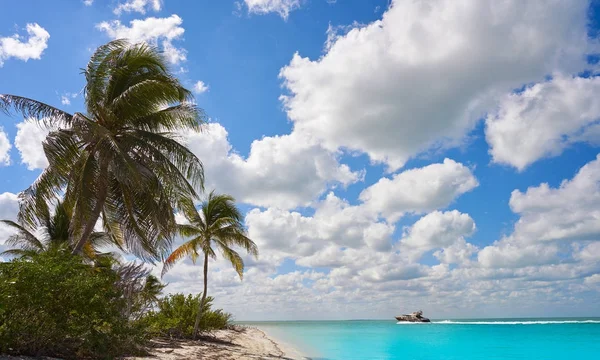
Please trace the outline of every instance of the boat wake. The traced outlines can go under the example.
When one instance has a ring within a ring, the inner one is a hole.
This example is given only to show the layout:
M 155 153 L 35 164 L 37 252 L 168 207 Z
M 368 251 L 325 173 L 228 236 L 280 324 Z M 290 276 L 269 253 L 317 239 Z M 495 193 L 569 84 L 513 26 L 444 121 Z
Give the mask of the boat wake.
M 600 320 L 538 320 L 540 321 L 533 320 L 511 321 L 465 321 L 445 320 L 440 321 L 434 321 L 431 323 L 438 324 L 448 324 L 471 325 L 536 325 L 559 324 L 600 324 Z

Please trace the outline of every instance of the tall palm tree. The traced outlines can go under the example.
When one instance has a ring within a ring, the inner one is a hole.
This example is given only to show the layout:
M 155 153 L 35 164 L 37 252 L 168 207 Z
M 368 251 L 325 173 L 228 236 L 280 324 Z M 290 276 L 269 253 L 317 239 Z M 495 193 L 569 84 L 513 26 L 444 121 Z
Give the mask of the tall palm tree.
M 158 258 L 168 249 L 176 227 L 174 214 L 187 199 L 198 198 L 197 191 L 202 189 L 204 180 L 202 163 L 193 153 L 178 141 L 178 133 L 200 130 L 204 121 L 204 114 L 193 102 L 193 96 L 169 71 L 164 57 L 156 48 L 143 43 L 133 45 L 124 40 L 115 40 L 98 48 L 83 71 L 87 81 L 84 89 L 85 113 L 78 112 L 71 114 L 39 101 L 15 95 L 0 94 L 0 109 L 7 113 L 14 109 L 28 118 L 34 118 L 53 128 L 43 145 L 49 165 L 31 187 L 21 194 L 20 220 L 33 225 L 36 215 L 54 195 L 64 192 L 65 200 L 74 211 L 70 231 L 75 239 L 74 252 L 80 252 L 89 240 L 95 226 L 100 218 L 105 230 L 116 243 L 125 243 L 128 250 L 145 259 Z
M 215 259 L 216 255 L 213 245 L 220 250 L 223 257 L 231 263 L 241 279 L 243 277 L 244 263 L 242 258 L 231 246 L 240 246 L 254 256 L 258 256 L 258 250 L 256 244 L 247 237 L 247 233 L 242 223 L 243 217 L 241 213 L 235 205 L 235 199 L 228 195 L 216 194 L 213 190 L 202 204 L 200 211 L 191 210 L 188 206 L 185 210 L 185 215 L 190 224 L 179 224 L 179 233 L 186 238 L 191 238 L 172 252 L 165 261 L 162 272 L 162 276 L 182 258 L 189 256 L 194 263 L 202 252 L 204 257 L 203 280 L 203 294 L 199 306 L 199 310 L 196 318 L 193 337 L 196 337 L 203 307 L 206 300 L 207 292 L 208 263 L 209 257 Z
M 0 220 L 1 223 L 17 231 L 7 239 L 6 244 L 15 248 L 4 251 L 0 255 L 10 255 L 18 257 L 28 257 L 34 254 L 50 251 L 67 251 L 71 250 L 70 232 L 69 231 L 71 215 L 70 209 L 61 202 L 57 202 L 54 208 L 54 215 L 47 210 L 37 216 L 36 221 L 39 225 L 34 228 L 25 223 L 19 223 L 8 220 Z M 95 259 L 101 254 L 99 248 L 106 245 L 112 244 L 112 241 L 106 232 L 93 232 L 90 236 L 90 241 L 87 242 L 83 248 L 83 255 L 88 259 Z

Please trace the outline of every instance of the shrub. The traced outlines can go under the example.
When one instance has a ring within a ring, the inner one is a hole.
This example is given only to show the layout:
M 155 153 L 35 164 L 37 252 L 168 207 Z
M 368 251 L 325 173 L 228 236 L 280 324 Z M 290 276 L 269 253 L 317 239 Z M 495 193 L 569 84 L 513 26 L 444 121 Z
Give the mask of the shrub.
M 166 336 L 178 338 L 192 338 L 196 316 L 200 299 L 200 295 L 195 296 L 179 294 L 172 294 L 158 301 L 158 309 L 148 314 L 142 321 L 147 327 L 148 331 L 155 336 Z M 203 309 L 199 327 L 201 332 L 229 328 L 231 325 L 232 315 L 221 310 L 211 310 L 213 298 L 209 296 L 206 299 Z
M 94 266 L 84 263 L 80 257 L 64 253 L 47 252 L 35 255 L 28 259 L 16 259 L 6 263 L 0 263 L 0 352 L 39 356 L 43 355 L 60 357 L 69 359 L 78 358 L 108 359 L 134 352 L 145 339 L 144 331 L 137 325 L 132 325 L 126 315 L 126 302 L 121 292 L 115 284 L 119 278 L 118 274 L 109 267 Z

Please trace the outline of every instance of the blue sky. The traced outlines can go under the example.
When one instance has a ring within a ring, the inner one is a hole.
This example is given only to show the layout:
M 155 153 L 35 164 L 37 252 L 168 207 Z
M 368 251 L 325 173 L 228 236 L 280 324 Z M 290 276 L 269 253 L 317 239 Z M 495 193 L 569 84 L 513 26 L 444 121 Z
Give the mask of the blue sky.
M 118 36 L 151 43 L 163 50 L 177 76 L 196 93 L 197 101 L 211 119 L 204 134 L 185 134 L 184 139 L 205 164 L 208 187 L 233 194 L 247 213 L 246 226 L 262 252 L 258 262 L 250 258 L 243 283 L 221 259 L 214 264 L 209 290 L 220 304 L 242 319 L 385 317 L 417 307 L 439 316 L 564 315 L 600 315 L 600 162 L 597 158 L 600 141 L 600 79 L 593 59 L 598 53 L 598 4 L 584 1 L 521 2 L 468 1 L 310 0 L 181 1 L 169 0 L 50 1 L 23 1 L 3 7 L 0 18 L 0 93 L 24 95 L 70 111 L 84 111 L 81 70 L 96 47 Z M 46 165 L 40 143 L 47 131 L 19 117 L 0 115 L 0 216 L 12 219 L 16 214 L 16 194 L 28 186 Z M 170 291 L 199 292 L 199 270 L 187 261 L 166 276 Z M 0 229 L 0 248 L 7 231 Z

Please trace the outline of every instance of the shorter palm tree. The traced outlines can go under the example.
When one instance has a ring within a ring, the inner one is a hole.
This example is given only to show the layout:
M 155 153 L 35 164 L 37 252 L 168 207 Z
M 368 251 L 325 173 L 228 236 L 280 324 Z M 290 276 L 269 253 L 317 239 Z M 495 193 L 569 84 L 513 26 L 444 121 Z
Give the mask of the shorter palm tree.
M 243 248 L 251 255 L 258 257 L 258 250 L 256 244 L 248 238 L 246 230 L 242 223 L 243 217 L 241 213 L 235 205 L 235 200 L 231 195 L 217 194 L 213 190 L 202 204 L 199 212 L 193 207 L 187 207 L 185 215 L 190 224 L 180 224 L 178 228 L 180 235 L 190 239 L 171 253 L 165 261 L 162 272 L 162 276 L 178 261 L 187 256 L 191 258 L 194 264 L 202 252 L 204 258 L 203 281 L 203 293 L 195 323 L 193 337 L 197 336 L 199 324 L 207 294 L 207 282 L 209 257 L 215 259 L 216 255 L 213 245 L 218 248 L 223 257 L 231 263 L 241 279 L 243 277 L 244 263 L 242 258 L 231 246 L 239 246 Z
M 70 228 L 71 220 L 71 210 L 62 202 L 58 201 L 55 206 L 53 215 L 46 206 L 43 212 L 37 215 L 35 223 L 36 227 L 22 221 L 18 223 L 10 220 L 0 220 L 1 223 L 17 231 L 7 239 L 6 244 L 15 248 L 4 251 L 0 255 L 11 255 L 17 257 L 27 257 L 39 253 L 50 251 L 59 251 L 66 250 L 70 251 L 72 247 Z M 83 248 L 83 255 L 89 259 L 93 259 L 101 254 L 98 249 L 102 246 L 114 244 L 109 235 L 104 232 L 93 232 L 90 236 L 89 240 Z

